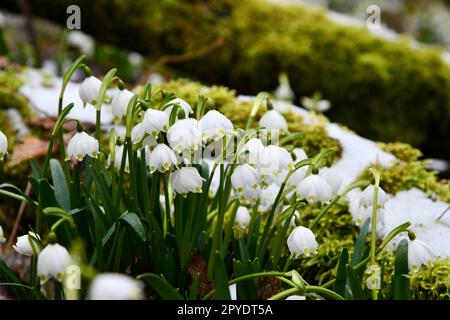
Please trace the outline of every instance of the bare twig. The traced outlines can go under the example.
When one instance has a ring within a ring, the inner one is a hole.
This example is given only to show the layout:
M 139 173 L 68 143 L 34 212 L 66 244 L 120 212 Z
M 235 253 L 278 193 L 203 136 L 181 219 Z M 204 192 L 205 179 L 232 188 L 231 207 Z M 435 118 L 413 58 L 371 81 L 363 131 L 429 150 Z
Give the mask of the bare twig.
M 20 221 L 22 217 L 26 207 L 26 202 L 22 201 L 14 224 L 10 235 L 6 246 L 9 247 L 11 246 L 13 242 L 16 237 L 18 229 L 20 225 Z M 28 197 L 31 191 L 31 184 L 32 183 L 28 182 L 26 188 L 25 193 Z

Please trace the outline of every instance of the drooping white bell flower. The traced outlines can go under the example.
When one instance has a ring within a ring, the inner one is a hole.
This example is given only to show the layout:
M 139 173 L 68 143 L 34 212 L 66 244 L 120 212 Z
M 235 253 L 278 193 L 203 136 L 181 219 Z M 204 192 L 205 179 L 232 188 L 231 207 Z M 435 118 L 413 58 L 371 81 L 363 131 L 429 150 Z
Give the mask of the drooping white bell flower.
M 152 109 L 147 109 L 144 116 L 143 122 L 144 130 L 148 133 L 156 137 L 161 131 L 167 132 L 169 125 L 169 117 L 167 113 L 163 111 Z
M 216 140 L 224 136 L 225 134 L 233 131 L 233 124 L 226 116 L 215 110 L 209 110 L 199 121 L 199 125 L 201 129 L 203 139 L 207 140 L 211 139 Z
M 254 205 L 261 195 L 261 188 L 259 185 L 255 188 L 256 187 L 251 187 L 247 185 L 242 189 L 242 191 L 241 192 L 237 192 L 234 188 L 233 198 L 239 200 L 241 204 L 246 205 Z
M 92 57 L 95 52 L 95 42 L 93 38 L 85 33 L 78 30 L 73 30 L 68 33 L 67 38 L 67 43 L 74 47 L 78 48 L 82 54 L 84 54 L 87 56 Z
M 286 73 L 281 73 L 279 76 L 279 86 L 275 89 L 274 93 L 276 98 L 282 100 L 286 100 L 291 101 L 294 97 L 294 93 L 290 85 L 289 80 L 289 79 Z
M 167 145 L 163 144 L 158 144 L 153 151 L 150 156 L 149 160 L 149 166 L 152 173 L 157 170 L 160 172 L 165 172 L 169 170 L 173 167 L 177 165 L 177 159 L 175 153 Z
M 156 138 L 151 135 L 150 135 L 146 137 L 145 137 L 142 143 L 142 145 L 144 148 L 148 148 L 148 149 L 151 153 L 155 148 L 158 143 L 156 139 Z
M 419 270 L 422 265 L 430 266 L 437 257 L 430 247 L 424 242 L 416 238 L 413 240 L 409 240 L 408 251 L 408 262 L 409 270 L 414 272 Z
M 199 173 L 196 168 L 192 167 L 183 167 L 178 170 L 174 171 L 170 176 L 170 182 L 173 190 L 175 194 L 186 195 L 190 192 L 197 193 L 202 193 L 202 185 L 204 180 Z
M 1 162 L 4 158 L 4 157 L 8 152 L 8 143 L 7 138 L 0 130 L 0 160 Z
M 277 129 L 282 131 L 285 132 L 288 130 L 288 125 L 285 119 L 278 111 L 274 110 L 269 110 L 262 116 L 259 122 L 259 125 L 270 130 Z
M 295 210 L 291 218 L 290 223 L 290 227 L 295 228 L 297 227 L 297 221 L 299 221 L 301 216 L 299 211 L 297 210 Z M 287 209 L 288 207 L 289 206 L 285 206 L 283 209 L 283 211 Z
M 351 209 L 352 219 L 355 224 L 355 225 L 359 227 L 363 225 L 367 219 L 371 221 L 373 214 L 373 208 L 372 206 L 368 207 L 354 207 L 354 205 Z M 382 238 L 383 236 L 384 224 L 384 211 L 380 208 L 377 209 L 376 233 L 378 238 Z
M 112 114 L 113 114 L 116 120 L 118 120 L 122 119 L 125 115 L 126 114 L 129 102 L 133 96 L 133 92 L 130 91 L 126 89 L 122 90 L 120 90 L 120 91 L 113 99 L 111 103 L 112 110 Z
M 248 208 L 243 206 L 240 206 L 237 210 L 234 223 L 234 228 L 239 232 L 243 232 L 247 231 L 248 228 L 250 223 L 251 217 Z
M 305 177 L 307 172 L 307 167 L 301 167 L 293 172 L 289 177 L 286 182 L 286 190 L 291 190 L 293 191 L 297 190 L 298 186 L 300 183 Z M 284 179 L 280 182 L 282 183 L 287 175 L 284 174 L 289 172 L 286 169 L 281 175 Z
M 295 161 L 298 162 L 302 160 L 308 159 L 308 157 L 305 151 L 301 148 L 294 148 L 292 151 L 295 157 Z
M 198 149 L 202 142 L 201 130 L 199 128 L 197 120 L 193 119 L 183 119 L 175 122 L 167 132 L 167 140 L 169 144 L 176 152 L 180 153 L 186 150 L 193 151 Z
M 302 295 L 292 295 L 288 297 L 284 300 L 306 300 L 306 296 Z
M 280 189 L 280 186 L 275 183 L 271 183 L 268 187 L 263 188 L 261 192 L 260 201 L 258 207 L 258 211 L 261 212 L 265 212 L 269 211 L 272 207 L 275 201 L 277 196 Z
M 69 142 L 67 147 L 67 151 L 66 160 L 75 159 L 81 162 L 86 155 L 87 155 L 93 158 L 97 158 L 99 153 L 99 144 L 98 140 L 90 136 L 85 131 L 75 133 Z
M 369 207 L 369 206 L 373 206 L 373 201 L 375 188 L 374 185 L 370 185 L 366 187 L 366 188 L 362 193 L 360 197 L 360 206 Z M 377 206 L 382 207 L 385 203 L 387 201 L 387 197 L 385 192 L 380 186 L 378 189 L 378 197 Z
M 193 113 L 193 111 L 190 105 L 185 101 L 179 98 L 175 98 L 177 99 L 172 100 L 168 103 L 171 105 L 163 110 L 168 114 L 169 118 L 174 106 L 172 105 L 177 104 L 178 104 L 184 112 L 185 116 L 185 118 L 188 118 L 189 115 Z
M 3 229 L 1 225 L 0 226 L 0 243 L 2 243 L 6 241 L 6 238 L 5 240 Z
M 299 256 L 304 255 L 308 257 L 309 255 L 317 253 L 318 244 L 316 240 L 315 236 L 312 231 L 308 228 L 302 226 L 298 226 L 292 231 L 287 240 L 288 247 L 292 256 L 295 258 Z
M 274 175 L 278 175 L 284 170 L 290 170 L 294 168 L 294 163 L 292 157 L 288 151 L 284 148 L 273 145 L 270 145 L 265 148 L 265 157 L 259 162 L 258 167 L 259 172 L 263 175 L 267 175 L 271 174 Z
M 114 155 L 114 167 L 118 170 L 122 169 L 121 168 L 122 159 L 124 150 L 124 146 L 122 145 L 116 145 Z M 129 163 L 128 154 L 126 154 L 125 157 L 125 166 L 124 168 L 125 172 L 129 172 Z M 108 166 L 110 166 L 112 162 L 111 155 L 111 153 L 108 157 L 107 162 Z
M 301 101 L 304 107 L 305 107 L 310 110 L 321 112 L 325 112 L 325 111 L 329 110 L 330 106 L 330 102 L 327 100 L 322 99 L 317 101 L 313 99 L 307 97 L 303 97 Z
M 312 174 L 301 181 L 297 188 L 297 196 L 311 204 L 317 202 L 326 203 L 330 201 L 332 196 L 332 189 L 325 180 L 325 179 L 318 175 Z
M 31 256 L 34 255 L 35 251 L 39 254 L 39 245 L 35 242 L 36 240 L 40 241 L 40 236 L 37 234 L 30 231 L 28 234 L 21 236 L 18 237 L 16 243 L 13 247 L 15 251 L 19 253 L 27 256 Z
M 230 296 L 231 300 L 237 300 L 237 285 L 235 284 L 233 284 L 229 286 L 229 288 Z
M 254 168 L 247 164 L 243 164 L 236 167 L 231 177 L 231 182 L 233 187 L 237 193 L 242 193 L 244 188 L 247 186 L 253 189 L 255 189 L 259 186 L 260 180 L 259 176 L 257 172 Z
M 79 88 L 79 95 L 84 105 L 89 104 L 94 105 L 98 104 L 97 98 L 98 99 L 99 98 L 99 94 L 102 82 L 97 78 L 93 76 L 90 76 L 84 79 Z
M 146 132 L 143 123 L 137 123 L 132 129 L 131 135 L 131 139 L 133 143 L 138 141 L 140 139 L 145 136 Z
M 144 295 L 143 291 L 144 287 L 142 282 L 138 281 L 131 277 L 120 273 L 104 273 L 95 277 L 89 288 L 88 299 L 91 300 L 139 300 L 143 299 Z
M 40 280 L 41 284 L 43 284 L 48 280 L 53 278 L 59 281 L 63 280 L 67 268 L 71 265 L 72 261 L 71 257 L 69 253 L 66 248 L 56 243 L 52 244 L 48 244 L 40 253 L 38 257 L 37 269 L 37 273 Z
M 331 188 L 333 195 L 337 194 L 339 191 L 341 187 L 342 183 L 342 178 L 334 169 L 328 168 L 324 168 L 320 169 L 319 174 L 321 177 L 325 179 L 325 180 Z
M 265 147 L 260 139 L 256 138 L 252 138 L 244 144 L 244 146 L 240 149 L 239 154 L 240 156 L 244 158 L 243 161 L 248 164 L 254 166 L 258 166 L 264 160 L 266 151 L 265 152 Z

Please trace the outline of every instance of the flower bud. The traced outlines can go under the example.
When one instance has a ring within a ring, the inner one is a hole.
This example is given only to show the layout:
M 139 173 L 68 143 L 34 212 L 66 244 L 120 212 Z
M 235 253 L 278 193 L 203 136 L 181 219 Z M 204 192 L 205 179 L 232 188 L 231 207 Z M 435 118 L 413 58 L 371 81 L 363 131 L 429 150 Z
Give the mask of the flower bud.
M 38 254 L 39 252 L 39 246 L 36 242 L 36 241 L 40 241 L 40 239 L 39 235 L 32 232 L 29 232 L 28 234 L 18 237 L 16 243 L 13 247 L 15 251 L 19 253 L 24 255 L 31 256 L 35 254 L 35 250 Z

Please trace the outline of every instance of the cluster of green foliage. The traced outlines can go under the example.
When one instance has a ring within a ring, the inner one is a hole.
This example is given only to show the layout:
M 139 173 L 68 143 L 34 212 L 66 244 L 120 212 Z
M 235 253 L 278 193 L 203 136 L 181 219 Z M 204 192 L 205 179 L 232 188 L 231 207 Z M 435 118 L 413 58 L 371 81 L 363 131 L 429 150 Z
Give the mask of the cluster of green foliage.
M 434 48 L 413 49 L 407 39 L 388 41 L 372 35 L 362 28 L 341 25 L 329 20 L 324 12 L 297 5 L 292 6 L 252 0 L 239 1 L 221 0 L 217 1 L 143 0 L 99 0 L 94 3 L 86 0 L 41 1 L 31 0 L 34 12 L 65 24 L 67 5 L 78 4 L 83 11 L 83 30 L 107 42 L 136 50 L 155 58 L 165 55 L 189 54 L 173 64 L 176 69 L 209 83 L 224 84 L 245 93 L 254 93 L 275 88 L 277 84 L 275 75 L 283 71 L 287 73 L 297 98 L 305 95 L 309 96 L 318 89 L 324 97 L 334 102 L 329 114 L 333 120 L 347 125 L 365 137 L 381 141 L 403 141 L 419 147 L 428 155 L 450 156 L 450 141 L 444 138 L 450 135 L 448 124 L 450 120 L 450 69 L 440 57 L 440 52 Z M 3 6 L 17 9 L 15 1 L 4 1 Z

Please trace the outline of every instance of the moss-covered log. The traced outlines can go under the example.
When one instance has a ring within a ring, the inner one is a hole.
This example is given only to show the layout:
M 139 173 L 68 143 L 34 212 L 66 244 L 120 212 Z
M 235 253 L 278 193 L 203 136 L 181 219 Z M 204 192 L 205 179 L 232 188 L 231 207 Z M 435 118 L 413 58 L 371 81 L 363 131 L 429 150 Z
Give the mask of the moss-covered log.
M 334 103 L 330 115 L 333 120 L 344 123 L 362 135 L 376 140 L 387 141 L 400 140 L 421 148 L 427 156 L 450 157 L 450 104 L 450 68 L 441 60 L 439 51 L 432 49 L 412 50 L 407 40 L 389 42 L 371 35 L 361 28 L 342 26 L 328 20 L 323 12 L 299 6 L 280 6 L 252 0 L 239 1 L 221 0 L 217 1 L 141 0 L 98 0 L 94 2 L 86 0 L 29 0 L 35 13 L 65 24 L 67 18 L 66 9 L 69 4 L 79 4 L 82 14 L 82 30 L 92 34 L 103 41 L 137 50 L 155 58 L 169 54 L 192 53 L 199 49 L 212 48 L 209 54 L 200 55 L 192 54 L 192 60 L 176 63 L 175 67 L 209 83 L 224 84 L 237 89 L 240 93 L 255 93 L 260 90 L 273 89 L 277 84 L 277 74 L 281 71 L 287 72 L 297 96 L 310 95 L 317 89 Z M 16 1 L 6 0 L 0 5 L 14 9 Z

